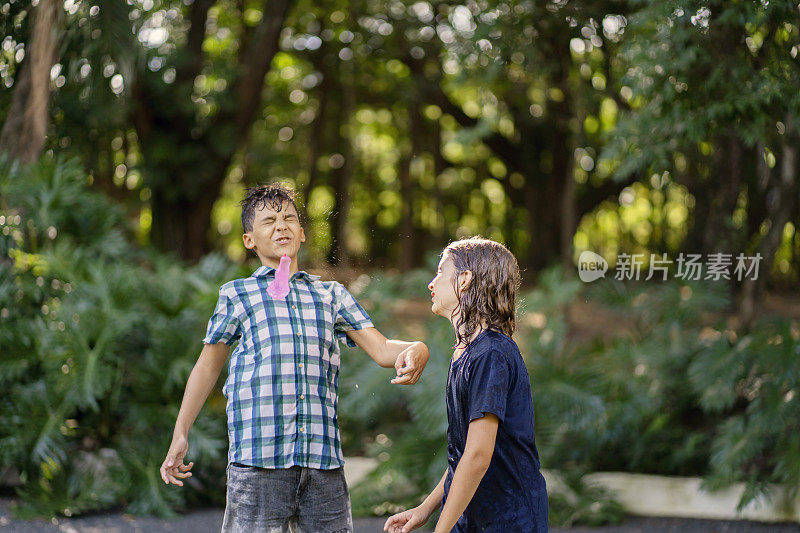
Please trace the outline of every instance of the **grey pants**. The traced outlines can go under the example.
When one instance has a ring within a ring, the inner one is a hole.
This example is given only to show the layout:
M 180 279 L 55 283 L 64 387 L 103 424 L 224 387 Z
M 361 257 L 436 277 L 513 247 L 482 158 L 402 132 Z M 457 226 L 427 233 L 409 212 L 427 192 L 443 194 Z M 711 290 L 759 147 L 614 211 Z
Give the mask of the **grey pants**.
M 353 529 L 349 494 L 342 467 L 331 470 L 324 470 L 294 466 L 288 469 L 268 469 L 231 463 L 227 466 L 227 487 L 226 506 L 222 529 L 223 533 L 248 533 L 252 532 L 281 533 L 352 533 Z

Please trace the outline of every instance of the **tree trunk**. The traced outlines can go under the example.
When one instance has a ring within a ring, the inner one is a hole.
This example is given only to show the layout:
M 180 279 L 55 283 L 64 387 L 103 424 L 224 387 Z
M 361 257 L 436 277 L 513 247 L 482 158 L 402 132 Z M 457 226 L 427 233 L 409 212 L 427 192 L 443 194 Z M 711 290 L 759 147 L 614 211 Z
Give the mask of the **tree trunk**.
M 742 325 L 747 329 L 752 325 L 758 313 L 765 284 L 776 252 L 781 243 L 785 225 L 790 220 L 796 201 L 798 173 L 798 145 L 800 145 L 800 136 L 796 130 L 793 117 L 789 116 L 785 119 L 786 131 L 784 144 L 782 148 L 780 167 L 780 178 L 766 196 L 770 225 L 769 230 L 756 249 L 762 258 L 757 279 L 749 277 L 743 281 L 739 301 L 739 317 Z
M 431 148 L 433 152 L 433 163 L 435 180 L 434 185 L 434 199 L 437 215 L 437 224 L 434 230 L 434 238 L 438 248 L 443 248 L 447 243 L 447 223 L 444 211 L 444 201 L 442 188 L 440 185 L 440 177 L 449 166 L 442 153 L 441 144 L 441 125 L 437 119 L 431 129 Z
M 308 211 L 308 206 L 311 192 L 316 185 L 319 177 L 318 161 L 322 153 L 322 149 L 326 140 L 324 135 L 324 131 L 326 123 L 328 103 L 329 76 L 326 71 L 322 70 L 323 79 L 319 88 L 319 107 L 316 115 L 313 121 L 308 154 L 307 166 L 308 170 L 308 180 L 303 190 L 302 207 L 303 214 L 302 218 L 306 224 L 310 223 Z
M 561 124 L 557 126 L 553 144 L 554 156 L 554 171 L 551 179 L 553 196 L 551 204 L 551 210 L 559 210 L 550 217 L 553 224 L 551 231 L 555 231 L 557 234 L 554 240 L 558 247 L 558 257 L 563 268 L 568 271 L 572 268 L 572 244 L 576 227 L 575 212 L 575 192 L 573 140 L 569 130 L 569 115 L 562 115 Z M 569 112 L 569 106 L 565 105 L 564 112 Z
M 687 189 L 694 198 L 695 203 L 689 215 L 687 236 L 681 248 L 682 253 L 703 253 L 703 246 L 704 236 L 710 209 L 711 195 L 709 188 L 714 185 L 710 178 L 704 180 L 700 178 L 700 167 L 699 160 L 701 155 L 695 150 L 687 154 L 687 172 L 676 173 L 676 181 Z
M 711 201 L 709 216 L 704 231 L 703 249 L 706 253 L 719 252 L 731 253 L 737 248 L 737 240 L 732 223 L 732 217 L 739 196 L 741 184 L 741 168 L 743 157 L 742 142 L 732 134 L 716 143 L 716 152 L 713 159 L 714 163 L 713 177 L 722 192 Z
M 406 271 L 412 268 L 414 264 L 415 246 L 415 239 L 413 223 L 413 195 L 412 191 L 410 169 L 413 158 L 411 154 L 403 153 L 398 163 L 398 172 L 400 185 L 401 205 L 400 240 L 400 245 L 401 249 L 400 254 L 399 267 L 401 271 Z
M 528 215 L 528 229 L 530 237 L 530 244 L 525 265 L 536 272 L 556 262 L 563 261 L 566 255 L 571 263 L 571 241 L 574 231 L 575 210 L 574 180 L 572 172 L 571 136 L 567 125 L 569 120 L 565 112 L 566 106 L 555 109 L 550 120 L 554 125 L 550 135 L 536 141 L 540 146 L 520 149 L 529 155 L 523 160 L 527 168 L 525 173 L 524 202 Z M 545 150 L 549 150 L 553 166 L 549 171 L 540 169 L 541 159 Z M 573 193 L 568 192 L 568 180 L 572 181 Z
M 50 92 L 50 71 L 56 61 L 62 32 L 63 8 L 58 0 L 41 0 L 33 10 L 32 35 L 27 57 L 21 65 L 7 119 L 0 135 L 0 151 L 8 154 L 11 159 L 27 163 L 38 159 L 45 145 L 48 123 Z
M 404 154 L 399 163 L 399 177 L 402 208 L 401 231 L 401 257 L 399 266 L 404 271 L 409 270 L 419 264 L 418 258 L 423 248 L 420 244 L 417 228 L 414 223 L 414 188 L 411 175 L 411 166 L 414 159 L 421 156 L 425 151 L 424 141 L 426 133 L 423 123 L 418 97 L 415 93 L 407 104 L 407 111 L 410 141 L 410 153 Z
M 179 195 L 170 195 L 163 189 L 154 189 L 151 200 L 152 222 L 150 238 L 154 243 L 169 243 L 167 250 L 173 252 L 182 259 L 197 260 L 210 251 L 208 235 L 210 230 L 213 206 L 221 192 L 222 180 L 212 182 L 207 181 L 208 185 L 197 190 L 195 194 L 178 191 Z M 224 171 L 218 170 L 211 175 L 224 175 Z
M 749 178 L 747 182 L 747 214 L 745 234 L 746 238 L 750 238 L 758 233 L 763 222 L 768 216 L 766 197 L 772 176 L 772 172 L 765 158 L 765 144 L 762 142 L 758 142 L 752 155 L 755 170 L 750 177 L 749 173 L 744 174 Z
M 347 233 L 346 229 L 350 200 L 350 187 L 353 171 L 353 161 L 352 138 L 350 127 L 350 117 L 354 103 L 353 98 L 353 90 L 348 81 L 353 73 L 341 72 L 341 84 L 340 88 L 342 99 L 338 109 L 338 115 L 334 123 L 337 127 L 340 134 L 337 138 L 338 151 L 344 158 L 343 165 L 338 169 L 334 169 L 332 173 L 335 205 L 330 219 L 332 240 L 327 259 L 330 264 L 337 265 L 349 265 L 349 255 L 346 240 Z M 349 67 L 349 63 L 345 62 L 343 68 Z
M 164 101 L 162 82 L 145 68 L 138 72 L 130 91 L 134 101 L 133 120 L 143 155 L 146 185 L 152 190 L 152 215 L 151 241 L 158 249 L 175 252 L 182 259 L 197 260 L 210 250 L 209 233 L 211 214 L 233 157 L 248 141 L 253 123 L 261 103 L 266 74 L 278 47 L 278 39 L 292 0 L 272 0 L 263 2 L 263 16 L 258 25 L 243 32 L 239 49 L 237 74 L 230 81 L 227 91 L 219 95 L 219 112 L 205 125 L 197 122 L 194 104 L 186 103 L 191 96 L 194 80 L 205 62 L 202 49 L 208 10 L 214 2 L 210 0 L 197 0 L 192 4 L 189 18 L 192 23 L 187 40 L 184 60 L 178 67 L 171 100 Z

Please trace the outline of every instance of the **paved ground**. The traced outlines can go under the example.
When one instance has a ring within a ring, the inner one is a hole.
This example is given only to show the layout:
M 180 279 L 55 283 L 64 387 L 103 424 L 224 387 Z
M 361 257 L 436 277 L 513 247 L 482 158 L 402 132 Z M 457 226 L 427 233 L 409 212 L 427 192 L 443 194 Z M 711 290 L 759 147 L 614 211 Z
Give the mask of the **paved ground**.
M 49 522 L 44 520 L 20 521 L 13 519 L 10 513 L 11 498 L 3 497 L 0 501 L 0 531 L 12 533 L 46 533 L 53 532 L 76 533 L 141 533 L 159 532 L 216 533 L 220 531 L 223 513 L 221 509 L 194 511 L 173 520 L 166 520 L 154 518 L 140 518 L 120 513 L 100 514 L 72 519 L 60 518 Z M 800 533 L 800 524 L 765 524 L 753 522 L 674 519 L 668 518 L 640 518 L 632 517 L 622 525 L 593 528 L 580 527 L 572 528 L 551 528 L 552 533 Z M 355 533 L 381 533 L 385 518 L 356 518 L 355 523 Z
M 220 509 L 194 511 L 172 520 L 144 517 L 135 517 L 121 513 L 99 514 L 76 518 L 59 518 L 51 521 L 41 520 L 20 521 L 13 518 L 10 511 L 12 498 L 2 497 L 0 501 L 0 531 L 12 533 L 48 533 L 52 532 L 73 533 L 183 533 L 218 533 L 221 528 L 224 510 Z M 381 532 L 385 518 L 356 518 L 355 523 L 355 533 L 366 533 Z
M 622 524 L 617 526 L 607 526 L 596 528 L 583 527 L 565 528 L 551 528 L 551 532 L 556 533 L 685 533 L 800 533 L 800 524 L 771 524 L 743 521 L 728 521 L 670 518 L 654 518 L 632 517 Z

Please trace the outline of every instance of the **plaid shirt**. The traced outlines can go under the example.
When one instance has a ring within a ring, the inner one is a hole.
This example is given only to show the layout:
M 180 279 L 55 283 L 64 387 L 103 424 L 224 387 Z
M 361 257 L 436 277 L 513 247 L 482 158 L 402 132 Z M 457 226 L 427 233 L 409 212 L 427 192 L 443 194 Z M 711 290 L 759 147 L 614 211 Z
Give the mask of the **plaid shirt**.
M 319 282 L 319 277 L 300 271 L 289 277 L 290 292 L 285 299 L 275 300 L 265 291 L 275 275 L 275 268 L 262 266 L 250 277 L 229 282 L 220 287 L 218 302 L 203 342 L 209 344 L 224 342 L 229 345 L 239 341 L 229 359 L 229 374 L 223 389 L 227 402 L 229 446 L 228 461 L 267 468 L 288 468 L 295 465 L 320 469 L 334 469 L 344 464 L 337 421 L 337 386 L 340 361 L 339 340 L 355 346 L 345 331 L 373 327 L 369 316 L 342 284 L 335 281 Z

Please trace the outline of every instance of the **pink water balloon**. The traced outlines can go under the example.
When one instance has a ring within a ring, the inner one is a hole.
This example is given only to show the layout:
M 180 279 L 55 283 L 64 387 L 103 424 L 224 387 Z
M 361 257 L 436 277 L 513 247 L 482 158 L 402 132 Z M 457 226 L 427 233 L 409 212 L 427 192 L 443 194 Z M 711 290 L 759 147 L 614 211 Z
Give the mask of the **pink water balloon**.
M 291 259 L 288 255 L 284 254 L 281 258 L 279 266 L 276 271 L 274 280 L 268 285 L 267 292 L 274 299 L 283 299 L 289 294 L 289 276 Z

